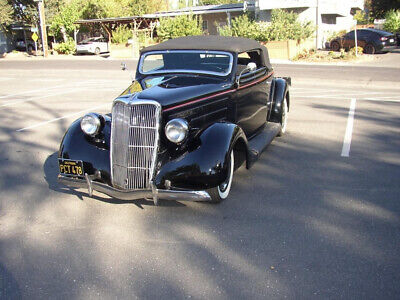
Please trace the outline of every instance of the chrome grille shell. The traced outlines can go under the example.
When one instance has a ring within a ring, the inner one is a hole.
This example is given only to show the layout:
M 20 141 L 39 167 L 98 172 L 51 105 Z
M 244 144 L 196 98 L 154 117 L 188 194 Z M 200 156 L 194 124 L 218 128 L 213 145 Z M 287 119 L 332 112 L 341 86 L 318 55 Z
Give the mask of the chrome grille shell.
M 150 184 L 153 179 L 159 142 L 159 130 L 161 115 L 161 106 L 158 102 L 150 100 L 140 100 L 118 99 L 113 102 L 112 115 L 111 142 L 110 147 L 111 179 L 114 187 L 125 190 L 134 190 L 151 188 Z

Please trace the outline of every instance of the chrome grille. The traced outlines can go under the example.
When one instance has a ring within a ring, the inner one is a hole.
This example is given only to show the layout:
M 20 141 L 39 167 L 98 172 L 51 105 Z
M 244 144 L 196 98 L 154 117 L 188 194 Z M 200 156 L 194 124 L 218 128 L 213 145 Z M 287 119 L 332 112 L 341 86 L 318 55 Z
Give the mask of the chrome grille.
M 114 186 L 125 190 L 130 190 L 150 188 L 150 182 L 153 176 L 156 158 L 159 136 L 158 130 L 159 126 L 161 109 L 159 103 L 152 101 L 137 101 L 130 103 L 126 103 L 118 100 L 113 106 L 112 115 L 111 150 L 111 159 L 112 181 Z

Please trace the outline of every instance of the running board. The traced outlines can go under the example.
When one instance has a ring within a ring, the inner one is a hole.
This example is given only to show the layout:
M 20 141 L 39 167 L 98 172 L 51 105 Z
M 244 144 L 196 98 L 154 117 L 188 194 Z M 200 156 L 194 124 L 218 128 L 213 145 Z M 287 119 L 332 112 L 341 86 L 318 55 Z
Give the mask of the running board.
M 262 153 L 279 133 L 281 127 L 280 123 L 268 122 L 265 126 L 263 130 L 255 136 L 255 137 L 248 141 L 248 152 L 247 167 L 248 169 L 258 160 Z

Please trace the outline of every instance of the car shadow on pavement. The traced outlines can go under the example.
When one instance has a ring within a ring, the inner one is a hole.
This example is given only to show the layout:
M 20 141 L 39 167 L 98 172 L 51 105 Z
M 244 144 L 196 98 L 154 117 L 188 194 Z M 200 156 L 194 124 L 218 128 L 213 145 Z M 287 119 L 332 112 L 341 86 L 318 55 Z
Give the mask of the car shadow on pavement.
M 44 177 L 50 189 L 57 192 L 62 193 L 74 195 L 83 201 L 85 199 L 82 197 L 89 197 L 106 203 L 115 204 L 133 204 L 142 209 L 143 209 L 143 206 L 154 206 L 154 202 L 150 199 L 148 200 L 144 199 L 134 200 L 121 200 L 113 198 L 107 197 L 102 197 L 97 195 L 89 196 L 88 192 L 74 188 L 61 185 L 57 182 L 58 170 L 58 163 L 57 158 L 58 154 L 59 153 L 55 152 L 48 156 L 43 165 Z M 167 201 L 159 200 L 159 205 L 169 207 L 173 207 L 186 206 L 178 201 Z

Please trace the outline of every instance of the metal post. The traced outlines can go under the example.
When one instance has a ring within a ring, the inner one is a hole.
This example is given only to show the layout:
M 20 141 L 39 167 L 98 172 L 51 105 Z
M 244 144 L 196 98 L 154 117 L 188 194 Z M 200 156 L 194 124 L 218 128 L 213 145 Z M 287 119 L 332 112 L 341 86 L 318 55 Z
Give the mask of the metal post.
M 48 56 L 47 41 L 47 37 L 45 21 L 44 8 L 43 0 L 35 0 L 33 1 L 38 2 L 38 6 L 40 23 L 40 27 L 42 44 L 43 56 L 46 57 Z
M 355 32 L 355 54 L 357 58 L 358 56 L 358 47 L 357 32 L 357 21 L 356 19 Z
M 319 46 L 319 0 L 316 0 L 316 50 L 318 50 Z

